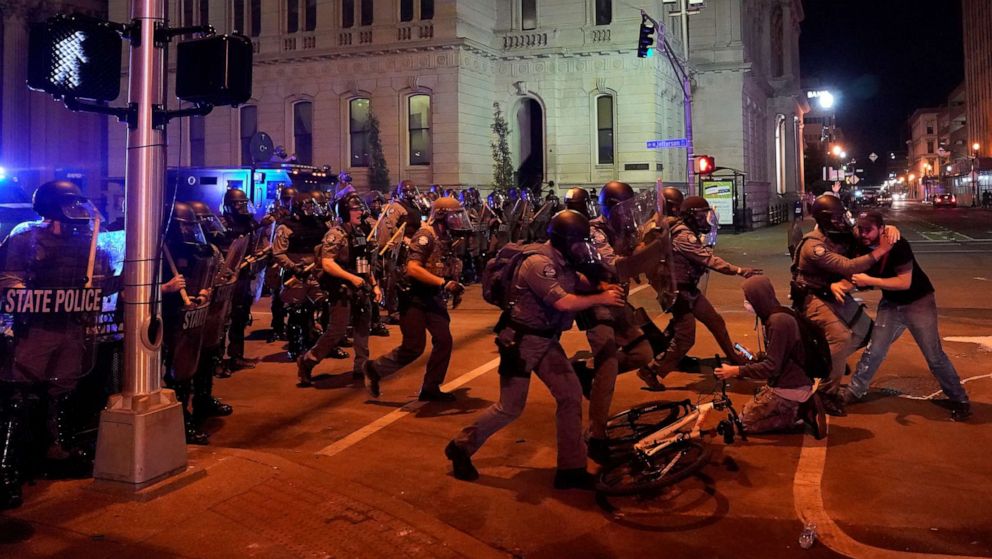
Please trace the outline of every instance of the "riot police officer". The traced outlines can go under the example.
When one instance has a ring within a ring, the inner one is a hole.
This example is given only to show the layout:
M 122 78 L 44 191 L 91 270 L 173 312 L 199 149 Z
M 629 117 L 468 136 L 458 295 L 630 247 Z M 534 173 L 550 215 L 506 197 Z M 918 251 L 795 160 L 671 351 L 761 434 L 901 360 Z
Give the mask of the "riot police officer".
M 733 265 L 714 254 L 712 248 L 704 245 L 699 237 L 711 232 L 713 219 L 712 211 L 705 199 L 698 196 L 689 196 L 682 203 L 680 217 L 671 231 L 674 254 L 673 265 L 678 294 L 672 309 L 671 330 L 673 336 L 669 348 L 645 368 L 638 372 L 639 377 L 652 389 L 663 391 L 664 387 L 658 380 L 677 368 L 681 359 L 685 356 L 694 344 L 697 319 L 707 327 L 729 360 L 736 364 L 742 362 L 727 331 L 725 322 L 698 287 L 699 280 L 708 269 L 729 275 L 739 275 L 746 278 L 761 273 L 761 270 Z
M 75 443 L 76 425 L 72 424 L 73 398 L 78 384 L 92 368 L 95 345 L 93 334 L 102 299 L 96 297 L 97 308 L 68 308 L 54 304 L 0 306 L 0 355 L 0 509 L 20 507 L 23 467 L 34 460 L 25 455 L 37 435 L 31 422 L 36 406 L 43 406 L 46 423 L 41 442 L 50 471 L 85 472 L 89 459 Z M 43 219 L 18 224 L 0 245 L 0 292 L 10 289 L 25 295 L 21 300 L 39 300 L 29 295 L 41 290 L 48 292 L 49 302 L 69 293 L 93 294 L 92 289 L 116 289 L 94 281 L 107 267 L 106 257 L 97 248 L 94 226 L 99 214 L 76 184 L 66 181 L 52 181 L 42 185 L 33 193 L 33 209 Z
M 589 191 L 576 187 L 568 190 L 565 195 L 564 200 L 564 208 L 580 212 L 590 220 L 599 217 L 599 208 L 596 201 L 590 196 Z
M 227 241 L 228 233 L 223 224 L 204 203 L 190 200 L 189 205 L 197 216 L 214 253 L 216 264 L 212 282 L 208 315 L 205 321 L 199 361 L 193 380 L 192 401 L 193 418 L 199 423 L 210 417 L 227 416 L 233 414 L 233 408 L 213 396 L 213 378 L 223 366 L 227 329 L 238 280 L 236 269 L 244 257 L 246 242 L 240 242 L 229 245 L 227 258 L 218 246 Z
M 674 226 L 676 221 L 681 214 L 681 207 L 685 197 L 681 190 L 670 186 L 663 188 L 662 193 L 664 213 L 668 221 L 670 227 Z
M 237 263 L 237 283 L 232 296 L 228 334 L 227 360 L 226 371 L 232 371 L 255 367 L 258 361 L 245 358 L 244 349 L 245 331 L 251 319 L 251 307 L 254 300 L 252 282 L 259 269 L 261 260 L 266 251 L 268 240 L 262 233 L 260 226 L 255 220 L 253 207 L 245 192 L 239 189 L 230 189 L 224 193 L 221 220 L 227 232 L 226 236 L 218 245 L 227 260 L 233 263 L 233 259 L 227 257 L 235 243 L 244 245 L 243 257 L 251 259 Z
M 599 265 L 599 257 L 590 239 L 588 220 L 578 212 L 565 210 L 559 213 L 551 220 L 548 230 L 549 241 L 541 245 L 537 252 L 526 257 L 515 273 L 512 282 L 513 304 L 503 314 L 496 328 L 500 360 L 500 400 L 486 410 L 474 423 L 464 428 L 446 447 L 445 454 L 452 463 L 456 479 L 471 481 L 479 477 L 470 459 L 490 437 L 520 416 L 526 403 L 532 371 L 545 384 L 555 399 L 558 456 L 554 487 L 560 489 L 593 489 L 593 479 L 586 469 L 586 450 L 582 435 L 581 389 L 559 340 L 561 333 L 570 328 L 575 313 L 596 306 L 619 307 L 623 305 L 623 294 L 617 285 L 593 295 L 576 295 L 580 280 L 577 271 L 586 271 Z
M 355 357 L 353 373 L 356 379 L 362 379 L 364 367 L 369 357 L 368 341 L 372 314 L 381 297 L 379 287 L 372 270 L 371 260 L 373 248 L 368 244 L 365 220 L 368 215 L 368 208 L 356 193 L 340 200 L 337 205 L 337 214 L 345 221 L 331 228 L 323 238 L 320 253 L 322 273 L 320 283 L 330 301 L 330 314 L 328 327 L 312 347 L 298 358 L 299 387 L 311 386 L 311 372 L 326 356 L 344 340 L 349 321 L 353 327 Z
M 266 267 L 265 278 L 265 285 L 271 293 L 271 331 L 267 341 L 271 343 L 281 339 L 285 339 L 285 311 L 283 302 L 278 295 L 281 289 L 281 279 L 280 268 L 277 263 L 273 262 Z M 275 239 L 275 232 L 285 219 L 289 218 L 293 200 L 298 192 L 296 188 L 290 187 L 280 187 L 276 201 L 271 204 L 267 210 L 262 222 L 265 229 L 264 235 L 268 240 L 270 246 Z
M 321 210 L 309 192 L 297 192 L 292 202 L 290 216 L 276 229 L 272 253 L 273 258 L 282 270 L 282 287 L 278 295 L 287 308 L 287 336 L 289 344 L 289 356 L 294 360 L 311 345 L 315 310 L 323 298 L 315 278 L 316 260 L 315 252 L 328 230 Z
M 409 180 L 402 180 L 395 188 L 392 201 L 383 209 L 384 215 L 378 222 L 375 235 L 380 253 L 384 255 L 382 263 L 383 271 L 384 303 L 391 323 L 398 323 L 398 287 L 403 278 L 399 260 L 405 243 L 421 227 L 423 214 L 421 207 L 422 199 L 419 189 Z
M 162 276 L 168 280 L 163 286 L 163 355 L 166 372 L 165 377 L 166 385 L 174 390 L 183 410 L 187 444 L 207 444 L 209 438 L 197 426 L 189 407 L 193 378 L 198 368 L 206 322 L 209 315 L 211 289 L 217 267 L 215 251 L 208 242 L 197 215 L 188 203 L 178 201 L 173 204 L 163 249 L 166 265 Z
M 892 249 L 891 235 L 887 233 L 880 236 L 879 245 L 866 255 L 853 257 L 856 246 L 852 218 L 839 198 L 829 195 L 821 195 L 815 199 L 811 210 L 817 227 L 804 236 L 797 249 L 797 255 L 793 269 L 792 300 L 796 309 L 822 328 L 831 349 L 831 373 L 829 379 L 821 384 L 819 389 L 827 414 L 844 415 L 844 405 L 841 389 L 841 380 L 844 374 L 848 357 L 867 342 L 864 332 L 855 333 L 846 321 L 845 308 L 858 308 L 849 293 L 835 293 L 833 286 L 854 274 L 865 272 Z
M 446 375 L 452 349 L 452 339 L 446 301 L 447 297 L 460 297 L 465 287 L 459 282 L 460 270 L 449 268 L 450 262 L 459 260 L 449 254 L 455 236 L 464 236 L 471 232 L 471 223 L 465 210 L 455 198 L 440 198 L 433 203 L 430 218 L 411 238 L 406 273 L 408 288 L 400 293 L 399 305 L 402 340 L 401 345 L 388 354 L 368 363 L 365 370 L 369 378 L 369 389 L 373 396 L 378 396 L 378 380 L 402 368 L 420 356 L 425 351 L 427 331 L 431 334 L 432 348 L 419 397 L 420 401 L 453 401 L 455 396 L 440 389 Z

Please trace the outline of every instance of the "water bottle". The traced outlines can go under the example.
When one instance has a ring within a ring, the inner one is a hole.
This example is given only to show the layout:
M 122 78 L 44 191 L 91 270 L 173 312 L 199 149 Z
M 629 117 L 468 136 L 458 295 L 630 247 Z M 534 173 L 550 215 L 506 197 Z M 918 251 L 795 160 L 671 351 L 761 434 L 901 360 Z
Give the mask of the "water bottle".
M 811 522 L 807 522 L 804 527 L 804 528 L 799 537 L 799 544 L 802 549 L 810 549 L 813 545 L 816 538 L 816 525 Z

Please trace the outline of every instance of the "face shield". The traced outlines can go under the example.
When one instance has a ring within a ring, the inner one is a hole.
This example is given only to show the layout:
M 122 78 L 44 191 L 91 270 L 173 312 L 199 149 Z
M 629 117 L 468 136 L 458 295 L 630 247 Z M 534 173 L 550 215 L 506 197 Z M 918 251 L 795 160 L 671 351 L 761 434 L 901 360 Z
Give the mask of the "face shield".
M 254 216 L 256 212 L 256 206 L 249 200 L 246 199 L 242 200 L 236 200 L 227 205 L 227 211 L 232 215 L 242 217 Z
M 617 248 L 620 254 L 627 255 L 633 252 L 634 247 L 639 243 L 647 225 L 656 210 L 656 200 L 653 192 L 642 192 L 627 200 L 617 203 L 611 208 L 608 220 L 609 225 L 616 235 Z
M 227 229 L 216 215 L 212 214 L 200 217 L 200 226 L 204 234 L 209 238 L 222 237 L 226 235 Z
M 198 246 L 202 246 L 207 244 L 207 238 L 199 222 L 192 222 L 184 220 L 175 220 L 173 223 L 175 238 L 183 243 Z
M 63 215 L 68 221 L 91 221 L 96 219 L 100 215 L 96 208 L 87 198 L 79 196 L 66 195 L 60 197 L 60 208 Z
M 568 250 L 565 256 L 570 263 L 578 267 L 592 267 L 602 264 L 602 258 L 592 241 L 588 239 L 582 239 L 574 241 L 568 245 Z
M 473 226 L 466 208 L 460 208 L 456 210 L 446 210 L 443 218 L 446 228 L 454 235 L 469 235 L 473 230 Z

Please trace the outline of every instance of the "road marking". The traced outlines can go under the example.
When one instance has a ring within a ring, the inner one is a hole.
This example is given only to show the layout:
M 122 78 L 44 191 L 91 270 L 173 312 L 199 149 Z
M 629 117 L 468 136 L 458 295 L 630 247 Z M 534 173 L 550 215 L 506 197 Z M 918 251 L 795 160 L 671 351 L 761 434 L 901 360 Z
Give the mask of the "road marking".
M 944 341 L 952 342 L 971 343 L 977 344 L 980 346 L 980 350 L 985 351 L 992 351 L 992 336 L 962 337 L 955 337 L 943 337 Z
M 898 397 L 913 400 L 931 400 L 942 394 L 942 389 L 925 396 L 915 396 L 907 394 L 899 394 Z M 992 378 L 992 374 L 969 377 L 961 380 L 962 385 L 973 381 Z
M 318 451 L 317 454 L 327 456 L 335 456 L 385 428 L 422 408 L 427 403 L 414 400 L 404 405 L 400 408 L 389 413 L 362 427 L 339 440 Z M 440 387 L 443 391 L 450 392 L 497 368 L 499 363 L 499 358 L 496 358 L 456 378 Z M 646 283 L 630 290 L 628 296 L 635 294 L 649 287 Z
M 826 547 L 840 554 L 861 559 L 981 559 L 960 555 L 929 554 L 898 551 L 880 548 L 859 542 L 844 532 L 830 517 L 825 509 L 822 494 L 821 482 L 825 465 L 828 438 L 818 440 L 807 434 L 803 439 L 803 443 L 794 481 L 794 501 L 796 513 L 803 524 L 812 523 L 816 525 L 816 536 Z
M 333 456 L 340 453 L 399 420 L 417 411 L 427 403 L 414 400 L 368 424 L 317 452 L 318 455 Z M 443 385 L 440 389 L 449 392 L 496 368 L 499 362 L 498 357 L 457 378 Z

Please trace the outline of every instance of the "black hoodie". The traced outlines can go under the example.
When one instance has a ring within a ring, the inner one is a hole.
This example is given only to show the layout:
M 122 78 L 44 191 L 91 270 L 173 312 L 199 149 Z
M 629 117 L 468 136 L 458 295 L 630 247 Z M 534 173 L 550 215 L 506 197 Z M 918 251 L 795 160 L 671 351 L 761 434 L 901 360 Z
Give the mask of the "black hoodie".
M 812 382 L 802 369 L 804 361 L 804 346 L 800 338 L 799 327 L 794 317 L 786 312 L 774 312 L 781 307 L 770 280 L 765 276 L 753 276 L 743 282 L 742 287 L 746 298 L 765 327 L 766 353 L 761 360 L 741 367 L 740 371 L 741 377 L 755 379 L 766 379 L 770 387 L 787 388 L 798 388 L 811 386 Z

